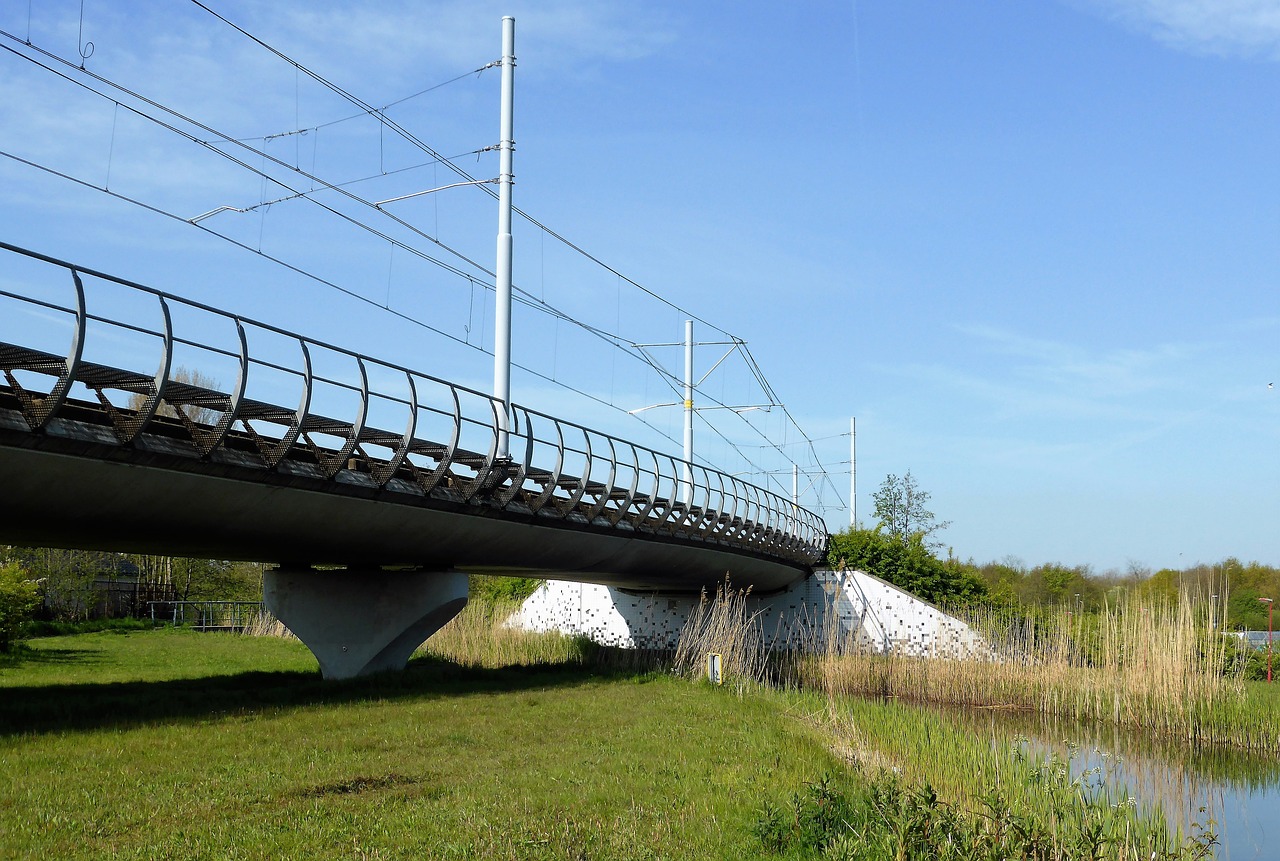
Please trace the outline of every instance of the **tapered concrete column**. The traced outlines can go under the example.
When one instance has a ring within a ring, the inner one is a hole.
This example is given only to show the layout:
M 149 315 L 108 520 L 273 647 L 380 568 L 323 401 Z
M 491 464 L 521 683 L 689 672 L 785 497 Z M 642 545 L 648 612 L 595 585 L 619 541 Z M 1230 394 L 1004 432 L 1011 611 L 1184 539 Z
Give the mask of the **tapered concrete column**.
M 415 649 L 462 610 L 468 601 L 468 576 L 459 571 L 385 571 L 375 567 L 322 570 L 307 568 L 283 568 L 266 571 L 264 582 L 264 603 L 314 654 L 326 679 L 344 679 L 387 670 L 402 670 Z

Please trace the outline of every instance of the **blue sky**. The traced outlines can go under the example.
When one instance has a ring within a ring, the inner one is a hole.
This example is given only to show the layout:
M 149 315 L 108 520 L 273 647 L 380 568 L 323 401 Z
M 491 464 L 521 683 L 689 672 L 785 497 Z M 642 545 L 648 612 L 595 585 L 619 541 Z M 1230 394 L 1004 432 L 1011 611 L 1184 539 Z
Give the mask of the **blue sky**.
M 570 2 L 208 2 L 214 10 L 372 105 L 382 106 L 498 59 L 500 15 L 517 16 L 516 204 L 622 274 L 701 318 L 700 338 L 741 337 L 832 475 L 805 494 L 834 530 L 847 524 L 849 416 L 858 416 L 859 517 L 870 520 L 871 494 L 886 474 L 912 471 L 950 527 L 942 537 L 958 557 L 1092 565 L 1095 571 L 1214 562 L 1228 555 L 1280 564 L 1280 409 L 1276 275 L 1280 265 L 1280 3 L 1257 0 L 1076 0 L 1072 2 L 606 3 Z M 488 356 L 231 247 L 212 230 L 291 262 L 479 347 L 492 337 L 491 293 L 294 200 L 261 207 L 282 189 L 131 114 L 132 96 L 95 96 L 19 57 L 43 48 L 84 68 L 332 182 L 377 177 L 350 187 L 371 201 L 438 186 L 453 178 L 367 117 L 329 126 L 352 108 L 190 2 L 114 3 L 67 1 L 0 6 L 0 127 L 0 232 L 6 241 L 175 292 L 482 389 L 492 377 Z M 672 397 L 656 372 L 571 325 L 518 306 L 515 357 L 541 375 L 515 374 L 516 401 L 671 450 L 680 436 L 677 410 L 644 413 L 665 439 L 624 413 Z M 517 219 L 516 285 L 580 319 L 639 344 L 678 341 L 685 316 Z M 388 109 L 388 115 L 446 156 L 496 143 L 498 71 L 488 69 Z M 747 452 L 745 458 L 700 424 L 699 458 L 789 490 L 788 464 L 759 446 L 777 442 L 814 472 L 794 427 L 777 410 L 702 415 Z M 496 218 L 490 199 L 468 187 L 392 205 L 406 221 L 491 269 Z M 734 355 L 708 379 L 699 403 L 749 404 L 762 398 L 749 369 Z M 188 218 L 224 205 L 255 210 L 209 217 L 204 231 L 17 162 L 17 155 Z M 496 176 L 496 157 L 486 152 L 458 160 L 476 177 Z M 722 350 L 699 347 L 698 365 L 709 368 Z M 678 350 L 652 351 L 678 370 Z M 545 376 L 592 395 L 585 400 Z

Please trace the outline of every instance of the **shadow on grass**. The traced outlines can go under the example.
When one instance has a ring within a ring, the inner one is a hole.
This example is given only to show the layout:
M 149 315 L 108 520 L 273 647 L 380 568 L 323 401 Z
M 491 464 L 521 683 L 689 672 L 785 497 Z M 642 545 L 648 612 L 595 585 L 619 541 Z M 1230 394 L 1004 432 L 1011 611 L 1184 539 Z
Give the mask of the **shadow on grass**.
M 20 644 L 13 652 L 0 654 L 0 669 L 14 669 L 27 665 L 55 665 L 88 664 L 102 660 L 100 653 L 95 650 L 58 647 L 50 648 L 32 649 Z
M 417 658 L 404 670 L 344 681 L 325 681 L 315 671 L 246 672 L 232 675 L 176 680 L 51 685 L 8 689 L 0 700 L 0 736 L 170 724 L 309 707 L 376 700 L 393 701 L 543 689 L 578 685 L 593 679 L 637 677 L 636 670 L 618 670 L 580 664 L 537 665 L 495 669 L 473 669 L 431 658 Z

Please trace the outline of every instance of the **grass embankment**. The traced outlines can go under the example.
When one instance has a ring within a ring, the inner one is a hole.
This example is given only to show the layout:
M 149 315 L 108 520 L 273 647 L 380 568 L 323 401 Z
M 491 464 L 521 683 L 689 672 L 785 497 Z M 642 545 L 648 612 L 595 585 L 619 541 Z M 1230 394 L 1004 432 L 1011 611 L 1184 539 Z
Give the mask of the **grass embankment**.
M 415 659 L 405 673 L 343 683 L 320 682 L 311 655 L 297 642 L 162 630 L 130 634 L 96 634 L 31 641 L 25 659 L 0 671 L 0 855 L 6 858 L 744 858 L 760 854 L 751 829 L 765 800 L 779 801 L 838 765 L 814 728 L 785 716 L 774 699 L 736 697 L 725 691 L 654 675 L 601 675 L 580 665 L 561 664 L 542 669 L 466 669 L 429 658 Z

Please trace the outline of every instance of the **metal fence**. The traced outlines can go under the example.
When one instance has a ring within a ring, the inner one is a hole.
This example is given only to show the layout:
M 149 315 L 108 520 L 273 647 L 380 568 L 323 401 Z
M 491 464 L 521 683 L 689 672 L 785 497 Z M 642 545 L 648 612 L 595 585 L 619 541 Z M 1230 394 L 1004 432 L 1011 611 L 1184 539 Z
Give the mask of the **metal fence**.
M 169 623 L 175 625 L 189 626 L 198 630 L 217 630 L 240 631 L 257 622 L 264 612 L 262 602 L 250 601 L 148 601 L 149 614 L 153 623 Z

